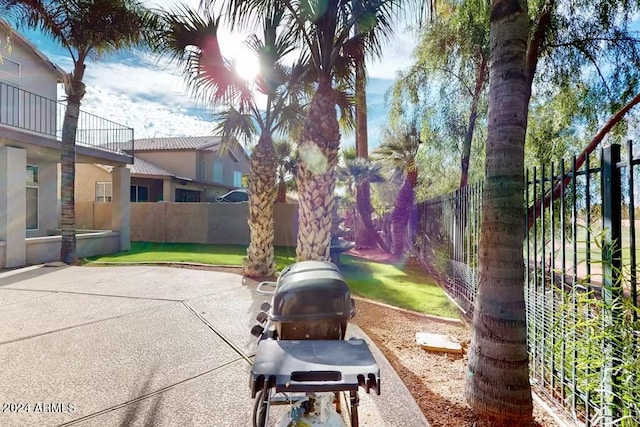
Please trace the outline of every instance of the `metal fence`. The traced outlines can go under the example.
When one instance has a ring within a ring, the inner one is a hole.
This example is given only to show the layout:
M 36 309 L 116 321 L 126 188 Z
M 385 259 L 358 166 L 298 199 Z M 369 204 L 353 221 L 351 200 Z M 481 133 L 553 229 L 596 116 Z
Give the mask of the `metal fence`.
M 6 125 L 53 138 L 61 142 L 62 136 L 62 126 L 67 105 L 7 84 L 0 82 L 0 125 Z M 76 136 L 77 145 L 120 154 L 133 152 L 133 141 L 134 133 L 133 129 L 92 114 L 80 111 Z
M 567 410 L 575 421 L 588 425 L 640 425 L 640 395 L 638 351 L 640 344 L 639 306 L 637 289 L 636 198 L 640 193 L 634 180 L 640 160 L 633 158 L 633 147 L 630 141 L 625 148 L 625 161 L 621 160 L 621 146 L 609 146 L 597 156 L 585 156 L 583 164 L 574 157 L 569 168 L 563 162 L 531 170 L 527 175 L 525 200 L 530 212 L 526 224 L 528 231 L 523 249 L 526 269 L 525 292 L 527 311 L 531 380 L 538 390 Z M 416 246 L 423 263 L 432 267 L 439 264 L 448 291 L 465 310 L 472 311 L 477 288 L 478 245 L 480 234 L 482 186 L 478 183 L 437 199 L 418 204 L 420 219 Z

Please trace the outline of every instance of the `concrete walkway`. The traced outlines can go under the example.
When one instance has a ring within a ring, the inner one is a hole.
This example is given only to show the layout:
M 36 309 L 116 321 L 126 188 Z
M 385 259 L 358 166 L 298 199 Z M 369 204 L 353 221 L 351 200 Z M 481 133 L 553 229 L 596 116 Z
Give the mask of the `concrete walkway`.
M 235 274 L 163 267 L 138 266 L 134 267 L 49 267 L 31 268 L 0 273 L 0 384 L 0 426 L 53 426 L 57 425 L 104 426 L 251 426 L 252 402 L 248 386 L 251 360 L 258 341 L 249 333 L 259 306 L 266 298 L 255 293 L 256 283 Z M 368 342 L 381 370 L 382 396 L 368 395 L 361 390 L 360 422 L 364 426 L 427 426 L 427 422 L 407 389 L 376 347 Z M 351 335 L 367 339 L 360 329 L 351 324 Z

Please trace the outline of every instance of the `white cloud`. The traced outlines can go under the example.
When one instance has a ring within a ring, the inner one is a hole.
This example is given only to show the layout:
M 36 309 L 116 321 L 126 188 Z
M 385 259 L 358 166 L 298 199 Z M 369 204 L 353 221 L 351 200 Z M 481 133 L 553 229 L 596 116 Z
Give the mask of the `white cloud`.
M 128 95 L 121 93 L 116 93 L 110 90 L 88 87 L 87 92 L 81 106 L 82 110 L 121 124 L 134 128 L 135 138 L 178 136 L 212 135 L 214 125 L 212 120 L 209 121 L 186 113 L 181 107 L 167 105 L 162 103 L 144 100 L 132 100 Z
M 405 28 L 404 24 L 400 23 L 392 39 L 383 46 L 381 59 L 375 60 L 371 60 L 368 64 L 368 72 L 370 77 L 385 79 L 395 79 L 397 71 L 408 68 L 412 63 L 412 54 L 418 42 L 418 37 L 414 30 Z

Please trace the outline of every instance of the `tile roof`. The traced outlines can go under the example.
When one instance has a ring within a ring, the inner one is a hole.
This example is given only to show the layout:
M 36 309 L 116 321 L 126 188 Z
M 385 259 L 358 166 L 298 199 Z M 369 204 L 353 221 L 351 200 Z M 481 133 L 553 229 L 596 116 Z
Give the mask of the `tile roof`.
M 174 176 L 174 174 L 154 164 L 139 158 L 134 157 L 134 161 L 133 165 L 128 165 L 130 170 L 131 174 L 147 175 L 164 176 Z
M 139 175 L 168 176 L 173 178 L 174 174 L 154 164 L 136 157 L 134 157 L 134 165 L 126 165 L 132 175 L 136 174 Z M 109 172 L 113 171 L 113 166 L 97 164 L 97 166 Z
M 216 136 L 199 136 L 195 137 L 175 137 L 134 139 L 134 151 L 147 151 L 170 150 L 187 150 L 210 149 L 219 145 L 220 143 L 220 137 Z

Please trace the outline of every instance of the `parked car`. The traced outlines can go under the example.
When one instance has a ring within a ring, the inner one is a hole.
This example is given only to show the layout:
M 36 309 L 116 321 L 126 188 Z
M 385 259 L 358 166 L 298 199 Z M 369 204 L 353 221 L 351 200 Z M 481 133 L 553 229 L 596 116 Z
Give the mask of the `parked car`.
M 215 201 L 220 202 L 232 203 L 235 202 L 248 202 L 249 198 L 247 190 L 243 189 L 236 189 L 232 190 L 221 196 L 216 197 Z

